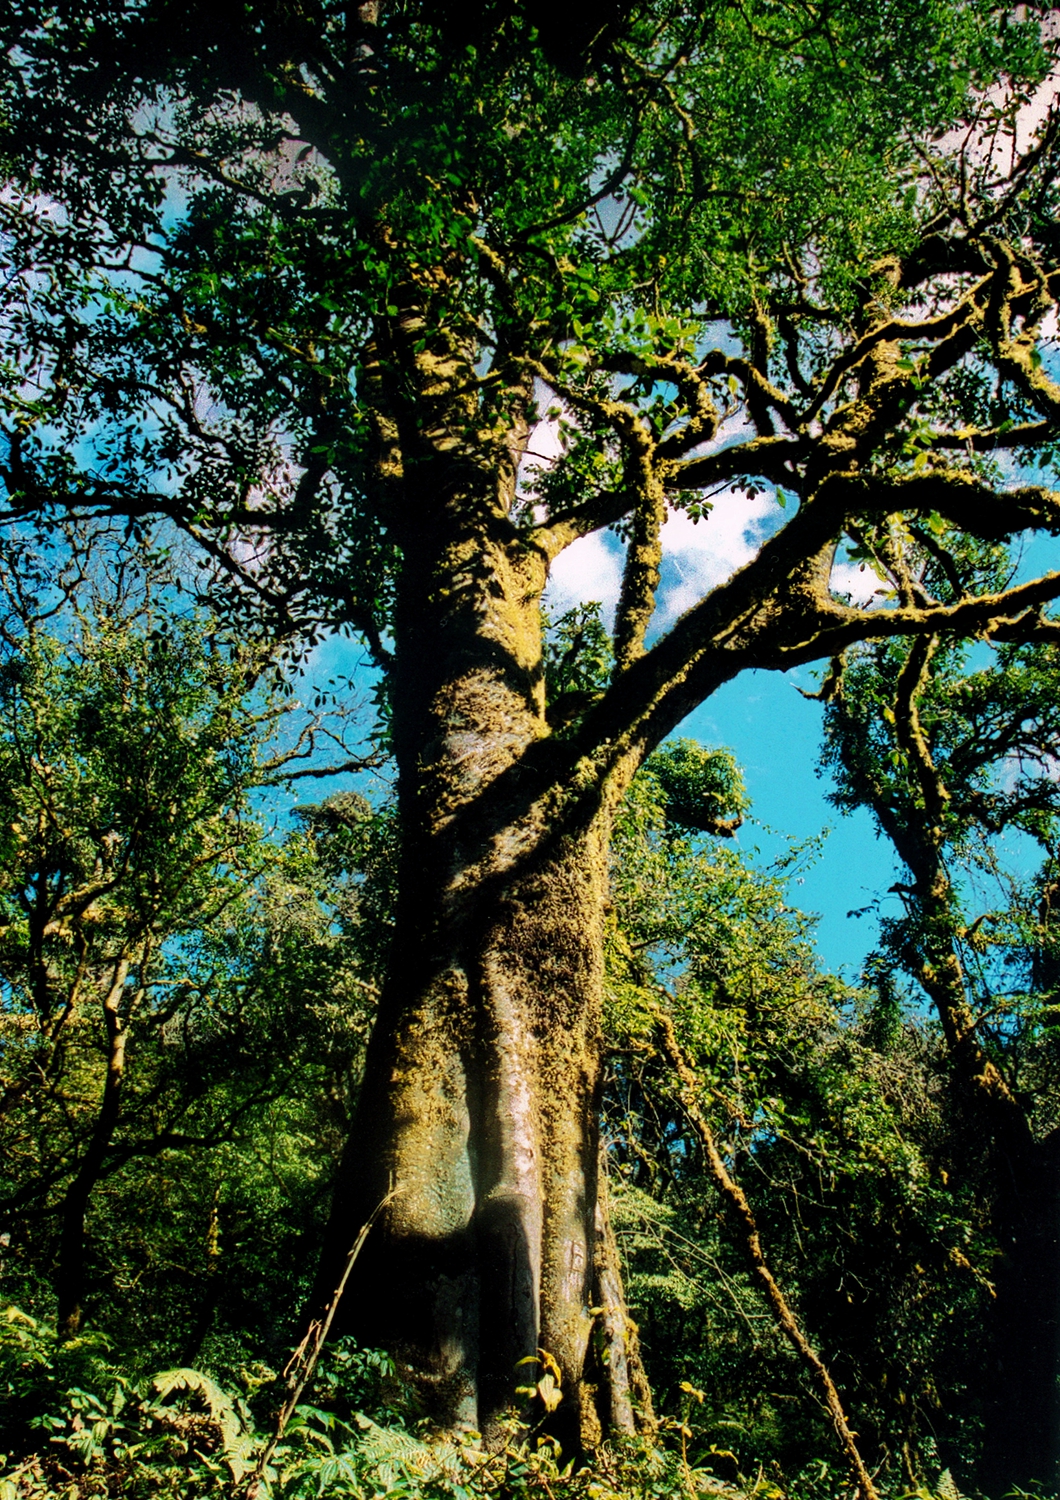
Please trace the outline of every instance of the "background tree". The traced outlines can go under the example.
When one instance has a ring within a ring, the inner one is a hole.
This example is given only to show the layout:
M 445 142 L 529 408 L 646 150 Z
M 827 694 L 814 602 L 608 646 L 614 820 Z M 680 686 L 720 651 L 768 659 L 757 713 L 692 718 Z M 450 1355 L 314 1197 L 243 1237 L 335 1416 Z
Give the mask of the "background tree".
M 965 1118 L 952 1168 L 956 1180 L 982 1177 L 982 1150 L 988 1150 L 993 1224 L 1000 1252 L 991 1358 L 983 1373 L 983 1400 L 990 1414 L 984 1481 L 997 1489 L 1011 1483 L 1054 1485 L 1057 1473 L 1057 1383 L 1060 1337 L 1055 1310 L 1060 1268 L 1057 1258 L 1058 1146 L 1051 1035 L 1036 955 L 1051 943 L 1035 908 L 1052 876 L 1059 806 L 1054 768 L 1060 733 L 1056 647 L 1052 644 L 970 649 L 927 637 L 913 644 L 859 650 L 846 664 L 827 708 L 827 759 L 837 776 L 836 802 L 843 807 L 867 806 L 895 849 L 906 872 L 894 889 L 905 911 L 881 922 L 887 961 L 910 974 L 933 1004 L 947 1047 L 955 1106 Z M 1035 841 L 1043 868 L 1030 889 L 1004 872 L 1004 837 Z M 949 560 L 908 540 L 910 562 L 927 573 Z M 1011 566 L 1005 552 L 979 560 L 979 579 Z M 974 560 L 962 559 L 968 577 Z
M 222 1283 L 216 1265 L 224 1172 L 202 1165 L 182 1204 L 166 1203 L 181 1154 L 222 1161 L 234 1138 L 260 1128 L 292 1090 L 292 1074 L 309 1065 L 319 1088 L 342 1056 L 356 1056 L 371 986 L 328 936 L 335 917 L 306 886 L 321 882 L 316 859 L 304 837 L 280 846 L 251 806 L 255 795 L 313 754 L 321 727 L 294 700 L 253 686 L 266 663 L 261 651 L 226 638 L 207 617 L 175 610 L 164 579 L 97 534 L 87 577 L 84 547 L 54 548 L 58 586 L 20 552 L 25 539 L 7 538 L 0 686 L 0 800 L 3 806 L 3 875 L 0 881 L 0 977 L 2 1044 L 0 1119 L 4 1165 L 0 1205 L 17 1263 L 51 1271 L 61 1333 L 70 1338 L 81 1328 L 88 1288 L 97 1307 L 116 1295 L 118 1283 L 158 1274 L 138 1260 L 149 1241 L 157 1259 L 168 1220 L 174 1222 L 164 1261 L 182 1263 L 186 1235 L 207 1247 L 201 1282 L 164 1299 L 190 1353 L 203 1342 Z M 188 1297 L 199 1305 L 193 1328 L 187 1327 Z M 341 1011 L 342 1042 L 327 1041 Z M 145 1236 L 148 1207 L 161 1221 Z
M 395 1351 L 442 1422 L 491 1430 L 512 1398 L 515 1363 L 545 1346 L 563 1374 L 556 1427 L 572 1446 L 635 1424 L 589 1357 L 603 1265 L 596 1254 L 600 1025 L 609 820 L 639 765 L 692 708 L 745 667 L 792 667 L 866 638 L 978 632 L 1000 640 L 1035 635 L 1060 576 L 946 598 L 916 590 L 895 553 L 893 606 L 859 609 L 829 587 L 836 547 L 912 525 L 982 538 L 1060 526 L 1060 500 L 1046 485 L 1005 480 L 990 454 L 1050 454 L 1059 394 L 1039 345 L 1057 295 L 1053 119 L 1025 146 L 1015 135 L 1021 105 L 1052 64 L 1035 11 L 1018 20 L 980 4 L 895 0 L 872 13 L 838 0 L 808 18 L 801 6 L 617 8 L 557 65 L 557 26 L 535 7 L 474 8 L 475 29 L 417 6 L 228 7 L 11 5 L 4 17 L 3 140 L 13 184 L 2 203 L 12 270 L 6 285 L 5 481 L 11 513 L 161 514 L 199 543 L 263 633 L 342 627 L 359 633 L 379 666 L 398 775 L 399 869 L 393 945 L 358 1115 L 326 1250 L 321 1289 L 392 1180 L 400 1187 L 361 1266 L 360 1331 Z M 616 526 L 626 556 L 609 685 L 551 734 L 543 696 L 541 599 L 551 564 L 578 537 Z M 792 503 L 756 556 L 650 645 L 668 509 L 734 507 L 763 484 Z M 519 479 L 531 430 L 550 409 L 564 426 L 563 452 L 548 472 Z M 616 1326 L 606 1370 L 629 1364 Z
M 691 1405 L 698 1450 L 707 1464 L 731 1477 L 764 1462 L 796 1488 L 840 1455 L 805 1362 L 796 1355 L 747 1267 L 744 1241 L 706 1164 L 658 1024 L 666 1016 L 696 1076 L 695 1104 L 712 1123 L 724 1160 L 750 1200 L 771 1268 L 840 1391 L 860 1448 L 880 1484 L 921 1485 L 934 1464 L 952 1465 L 962 1484 L 972 1484 L 982 1414 L 967 1386 L 979 1376 L 993 1237 L 977 1200 L 983 1184 L 972 1172 L 947 1177 L 961 1129 L 940 1082 L 938 1042 L 920 1025 L 902 1018 L 886 970 L 878 973 L 876 990 L 852 990 L 819 968 L 809 920 L 790 905 L 788 884 L 798 867 L 762 874 L 739 850 L 705 840 L 686 819 L 688 765 L 710 766 L 714 783 L 728 781 L 730 809 L 742 800 L 728 757 L 684 744 L 658 752 L 635 781 L 616 820 L 606 1023 L 611 1052 L 605 1110 L 618 1238 L 628 1264 L 628 1291 L 652 1380 L 664 1411 Z

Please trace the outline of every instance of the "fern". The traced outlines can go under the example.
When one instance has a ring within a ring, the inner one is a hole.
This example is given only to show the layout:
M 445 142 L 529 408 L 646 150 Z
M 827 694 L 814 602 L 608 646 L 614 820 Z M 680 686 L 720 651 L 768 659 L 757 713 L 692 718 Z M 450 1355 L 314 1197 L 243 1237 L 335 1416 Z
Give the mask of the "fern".
M 213 1380 L 201 1372 L 186 1368 L 178 1368 L 159 1373 L 153 1378 L 152 1385 L 161 1403 L 175 1394 L 186 1394 L 198 1397 L 206 1409 L 208 1422 L 217 1433 L 225 1460 L 230 1470 L 233 1481 L 237 1483 L 249 1473 L 256 1457 L 254 1440 L 248 1431 L 242 1415 L 235 1401 Z M 155 1416 L 178 1429 L 187 1422 L 163 1406 L 155 1406 Z
M 941 1474 L 937 1483 L 937 1493 L 941 1500 L 963 1500 L 950 1471 L 947 1467 Z
M 454 1480 L 466 1467 L 466 1457 L 456 1445 L 443 1441 L 428 1443 L 419 1440 L 403 1429 L 395 1427 L 382 1427 L 363 1415 L 356 1419 L 364 1434 L 360 1444 L 360 1450 L 366 1462 L 376 1473 L 380 1481 L 388 1487 L 398 1484 L 402 1478 L 411 1478 L 427 1482 L 442 1479 Z

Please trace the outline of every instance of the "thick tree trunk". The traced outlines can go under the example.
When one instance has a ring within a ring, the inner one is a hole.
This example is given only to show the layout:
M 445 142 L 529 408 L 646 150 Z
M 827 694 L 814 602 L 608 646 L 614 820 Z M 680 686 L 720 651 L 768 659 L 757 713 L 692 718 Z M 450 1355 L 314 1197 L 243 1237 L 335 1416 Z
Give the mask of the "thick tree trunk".
M 599 1177 L 600 1014 L 608 816 L 599 796 L 550 787 L 542 684 L 540 602 L 545 565 L 489 503 L 479 505 L 463 491 L 448 509 L 435 505 L 436 528 L 409 538 L 397 615 L 394 714 L 403 850 L 395 948 L 325 1252 L 320 1292 L 324 1296 L 358 1229 L 393 1184 L 398 1192 L 370 1237 L 345 1297 L 338 1324 L 393 1352 L 437 1423 L 494 1434 L 519 1385 L 533 1383 L 533 1366 L 519 1364 L 545 1349 L 563 1371 L 563 1401 L 551 1424 L 568 1447 L 595 1442 L 602 1429 L 633 1431 L 627 1325 Z
M 347 1302 L 349 1320 L 362 1339 L 391 1348 L 441 1425 L 465 1425 L 489 1436 L 521 1383 L 532 1383 L 533 1369 L 518 1364 L 546 1349 L 563 1371 L 564 1402 L 555 1422 L 566 1444 L 593 1443 L 605 1427 L 633 1430 L 620 1281 L 610 1246 L 598 1166 L 601 849 L 599 835 L 566 839 L 512 884 L 488 895 L 459 948 L 425 974 L 417 933 L 396 963 L 395 988 L 414 998 L 403 1004 L 393 998 L 375 1036 L 343 1195 L 341 1245 L 392 1182 L 399 1192 L 366 1249 Z M 605 1346 L 602 1363 L 594 1353 L 594 1323 Z

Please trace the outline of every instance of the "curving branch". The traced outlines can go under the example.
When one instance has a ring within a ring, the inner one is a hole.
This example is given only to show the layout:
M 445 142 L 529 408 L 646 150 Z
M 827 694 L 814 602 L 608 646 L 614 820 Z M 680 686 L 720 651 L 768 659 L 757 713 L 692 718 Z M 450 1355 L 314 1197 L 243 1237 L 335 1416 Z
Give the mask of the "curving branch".
M 711 376 L 731 376 L 741 383 L 748 394 L 749 407 L 763 414 L 773 409 L 782 419 L 792 432 L 801 430 L 802 420 L 799 411 L 787 393 L 773 383 L 755 361 L 727 354 L 717 349 L 706 356 L 699 368 L 702 373 Z M 765 438 L 773 434 L 758 427 L 759 435 Z
M 571 748 L 572 764 L 593 765 L 598 783 L 623 787 L 647 754 L 714 690 L 746 668 L 788 668 L 838 656 L 857 641 L 898 636 L 973 635 L 999 641 L 1060 640 L 1060 623 L 1042 614 L 1045 606 L 1060 597 L 1060 571 L 999 592 L 959 598 L 955 603 L 909 602 L 891 608 L 865 609 L 842 604 L 831 595 L 827 580 L 834 548 L 835 511 L 815 503 L 804 506 L 784 532 L 770 539 L 752 562 L 700 602 L 623 674 L 588 711 Z
M 744 443 L 735 443 L 709 454 L 692 458 L 673 466 L 666 487 L 673 490 L 699 490 L 725 483 L 747 476 L 761 477 L 771 483 L 800 489 L 797 465 L 804 463 L 812 449 L 805 439 L 780 436 L 759 436 Z
M 704 378 L 705 366 L 693 366 L 686 360 L 676 357 L 611 354 L 594 363 L 594 368 L 613 373 L 630 375 L 639 379 L 674 385 L 686 403 L 687 413 L 682 426 L 658 443 L 657 452 L 663 460 L 677 459 L 694 447 L 713 440 L 717 434 L 721 418 L 709 384 Z
M 830 1417 L 862 1500 L 878 1500 L 878 1493 L 859 1450 L 834 1381 L 822 1359 L 811 1343 L 766 1261 L 756 1218 L 747 1196 L 728 1170 L 710 1126 L 700 1107 L 698 1081 L 677 1038 L 672 1019 L 661 1010 L 656 1012 L 663 1052 L 673 1072 L 677 1097 L 700 1143 L 708 1170 L 739 1229 L 752 1277 L 765 1298 L 779 1326 L 805 1366 Z

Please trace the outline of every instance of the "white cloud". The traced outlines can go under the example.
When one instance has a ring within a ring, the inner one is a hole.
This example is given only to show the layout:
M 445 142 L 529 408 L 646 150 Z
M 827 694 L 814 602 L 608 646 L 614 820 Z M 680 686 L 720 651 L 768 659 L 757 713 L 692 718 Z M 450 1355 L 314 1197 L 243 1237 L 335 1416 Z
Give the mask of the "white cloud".
M 663 575 L 652 632 L 668 628 L 679 617 L 756 556 L 765 538 L 774 530 L 782 514 L 772 492 L 764 492 L 751 499 L 736 491 L 719 496 L 711 513 L 695 524 L 685 512 L 670 513 L 663 529 Z M 552 569 L 546 599 L 551 612 L 559 613 L 588 601 L 601 601 L 608 624 L 612 623 L 621 585 L 624 548 L 609 533 L 594 533 L 575 542 L 557 559 Z M 843 560 L 832 569 L 831 588 L 859 607 L 882 603 L 887 587 L 869 567 Z
M 663 528 L 663 575 L 653 629 L 665 628 L 719 584 L 753 559 L 766 536 L 772 531 L 781 512 L 772 492 L 763 492 L 752 499 L 731 490 L 718 497 L 710 514 L 696 523 L 684 511 L 669 513 Z M 595 599 L 603 603 L 605 617 L 611 622 L 620 593 L 624 548 L 608 533 L 596 533 L 576 541 L 553 564 L 546 601 L 553 612 L 560 612 Z
M 728 491 L 714 499 L 712 511 L 697 523 L 684 511 L 671 512 L 663 527 L 664 572 L 654 627 L 664 628 L 753 559 L 782 514 L 772 491 L 761 492 L 752 499 L 739 492 Z
M 995 172 L 1005 176 L 1012 171 L 1019 157 L 1028 151 L 1048 124 L 1051 112 L 1060 97 L 1060 70 L 1054 67 L 1015 111 L 1015 131 L 996 130 L 996 121 L 991 110 L 984 110 L 971 132 L 965 124 L 955 126 L 937 141 L 940 154 L 954 157 L 963 149 L 972 163 L 989 165 Z M 1007 111 L 1013 102 L 1010 81 L 1002 80 L 977 97 L 1000 111 Z M 1041 21 L 1044 42 L 1054 45 L 1060 33 L 1060 22 L 1054 10 Z
M 685 511 L 669 511 L 663 527 L 663 569 L 652 633 L 668 628 L 683 613 L 754 558 L 766 537 L 774 531 L 783 514 L 772 490 L 765 489 L 752 498 L 732 489 L 712 497 L 712 510 L 696 523 Z M 553 613 L 561 613 L 581 603 L 600 601 L 609 626 L 612 622 L 620 591 L 625 549 L 611 533 L 599 532 L 577 540 L 558 557 L 551 570 L 545 602 Z M 531 432 L 521 483 L 532 493 L 533 467 L 552 463 L 564 452 L 559 418 L 544 417 Z M 705 454 L 738 440 L 751 430 L 743 414 L 724 424 L 716 440 L 702 449 Z
M 834 593 L 849 596 L 851 603 L 863 608 L 874 601 L 879 603 L 888 591 L 888 587 L 869 566 L 851 562 L 844 562 L 834 565 L 830 578 L 830 587 Z
M 596 601 L 603 603 L 605 620 L 611 625 L 619 597 L 624 553 L 615 539 L 600 531 L 579 539 L 561 553 L 552 566 L 545 602 L 553 614 L 562 613 L 581 603 Z

